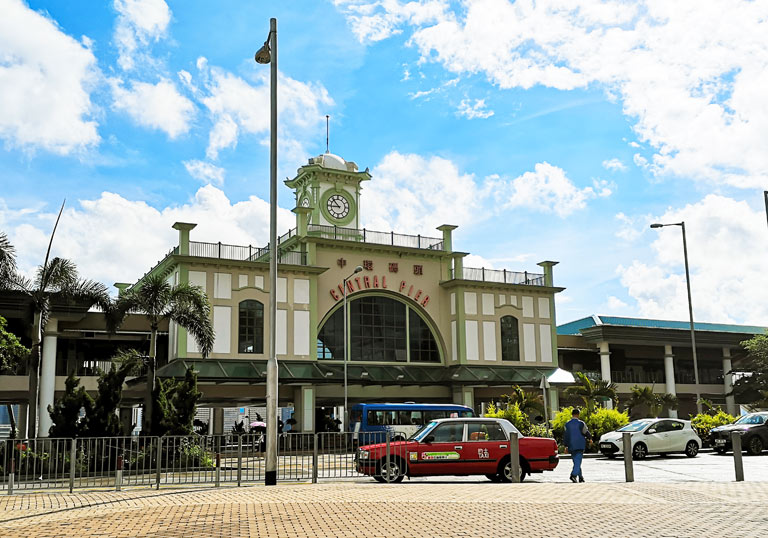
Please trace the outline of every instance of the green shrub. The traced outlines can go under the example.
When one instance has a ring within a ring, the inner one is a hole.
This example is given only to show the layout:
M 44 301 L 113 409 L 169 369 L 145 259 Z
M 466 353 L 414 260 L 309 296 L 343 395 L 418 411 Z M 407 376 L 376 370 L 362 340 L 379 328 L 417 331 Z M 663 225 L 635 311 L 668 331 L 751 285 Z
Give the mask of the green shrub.
M 509 404 L 505 409 L 497 409 L 494 404 L 489 404 L 485 416 L 491 418 L 502 418 L 507 420 L 513 424 L 519 431 L 525 435 L 530 431 L 531 425 L 529 418 L 520 408 L 517 402 Z
M 527 436 L 534 437 L 538 437 L 551 438 L 552 436 L 551 432 L 547 428 L 546 424 L 532 424 L 529 428 L 527 432 L 523 433 Z
M 588 441 L 588 450 L 596 449 L 596 443 L 603 434 L 613 431 L 625 425 L 630 421 L 626 412 L 620 412 L 614 409 L 598 408 L 590 415 L 585 415 L 580 418 L 586 423 L 591 435 L 591 447 Z M 572 407 L 566 407 L 559 411 L 551 422 L 553 435 L 559 445 L 563 444 L 565 424 L 572 418 Z
M 713 428 L 719 426 L 733 423 L 737 418 L 719 409 L 717 413 L 713 415 L 706 413 L 702 413 L 691 417 L 691 422 L 692 426 L 701 439 L 704 446 L 711 446 L 711 437 L 710 433 Z

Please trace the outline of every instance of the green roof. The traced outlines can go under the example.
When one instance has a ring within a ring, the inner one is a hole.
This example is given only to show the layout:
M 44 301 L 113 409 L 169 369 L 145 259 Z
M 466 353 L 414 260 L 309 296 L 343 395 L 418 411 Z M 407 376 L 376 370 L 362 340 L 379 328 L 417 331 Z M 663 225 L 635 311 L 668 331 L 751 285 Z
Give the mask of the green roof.
M 443 385 L 453 383 L 509 386 L 515 384 L 538 383 L 542 375 L 551 376 L 557 368 L 517 367 L 457 366 L 445 367 L 441 365 L 431 366 L 410 364 L 404 365 L 370 365 L 355 363 L 348 364 L 347 375 L 350 384 L 362 385 Z M 177 359 L 158 369 L 156 375 L 161 378 L 182 378 L 189 366 L 198 371 L 198 380 L 206 382 L 240 381 L 250 383 L 261 383 L 266 381 L 267 360 L 215 359 Z M 279 378 L 286 382 L 306 382 L 315 384 L 341 383 L 344 377 L 343 363 L 313 362 L 285 360 L 279 362 Z
M 557 326 L 557 334 L 564 335 L 578 335 L 582 329 L 603 325 L 630 327 L 657 328 L 663 329 L 686 330 L 690 329 L 689 321 L 678 321 L 610 316 L 594 315 Z M 695 331 L 703 331 L 722 332 L 742 334 L 761 334 L 766 332 L 768 328 L 755 326 L 700 322 L 694 322 Z

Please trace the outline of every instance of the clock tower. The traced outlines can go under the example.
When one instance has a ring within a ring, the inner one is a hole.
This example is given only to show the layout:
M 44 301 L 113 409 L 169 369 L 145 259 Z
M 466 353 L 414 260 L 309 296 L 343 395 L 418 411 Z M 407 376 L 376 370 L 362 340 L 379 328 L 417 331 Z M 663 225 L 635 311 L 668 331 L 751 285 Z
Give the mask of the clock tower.
M 326 153 L 309 159 L 309 163 L 298 169 L 296 178 L 284 181 L 288 187 L 294 190 L 296 208 L 304 208 L 309 213 L 308 224 L 344 227 L 359 229 L 360 225 L 359 210 L 360 202 L 361 182 L 371 178 L 367 168 L 360 173 L 356 164 L 331 153 Z

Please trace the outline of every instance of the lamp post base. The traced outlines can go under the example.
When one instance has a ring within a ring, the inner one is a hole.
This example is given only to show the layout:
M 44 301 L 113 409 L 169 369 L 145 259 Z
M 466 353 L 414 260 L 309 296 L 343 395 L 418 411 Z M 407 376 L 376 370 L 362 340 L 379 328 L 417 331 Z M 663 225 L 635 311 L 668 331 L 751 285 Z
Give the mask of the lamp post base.
M 276 485 L 277 481 L 277 472 L 275 471 L 267 471 L 265 474 L 265 485 L 267 486 L 271 486 Z

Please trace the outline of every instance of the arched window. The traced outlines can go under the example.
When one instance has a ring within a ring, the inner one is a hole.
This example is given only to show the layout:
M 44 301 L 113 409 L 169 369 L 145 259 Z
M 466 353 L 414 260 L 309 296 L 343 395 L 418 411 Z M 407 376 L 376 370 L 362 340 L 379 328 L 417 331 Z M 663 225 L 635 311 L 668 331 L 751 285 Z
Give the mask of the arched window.
M 504 316 L 500 319 L 501 345 L 502 361 L 520 361 L 519 342 L 518 320 L 514 317 L 509 315 Z
M 239 303 L 238 353 L 263 353 L 264 306 L 261 302 L 254 300 L 245 300 Z
M 440 362 L 439 348 L 430 328 L 417 311 L 404 303 L 387 297 L 377 296 L 363 296 L 348 301 L 350 328 L 349 334 L 350 348 L 349 361 L 406 362 Z M 344 360 L 343 321 L 343 307 L 336 310 L 319 331 L 317 345 L 318 359 Z

